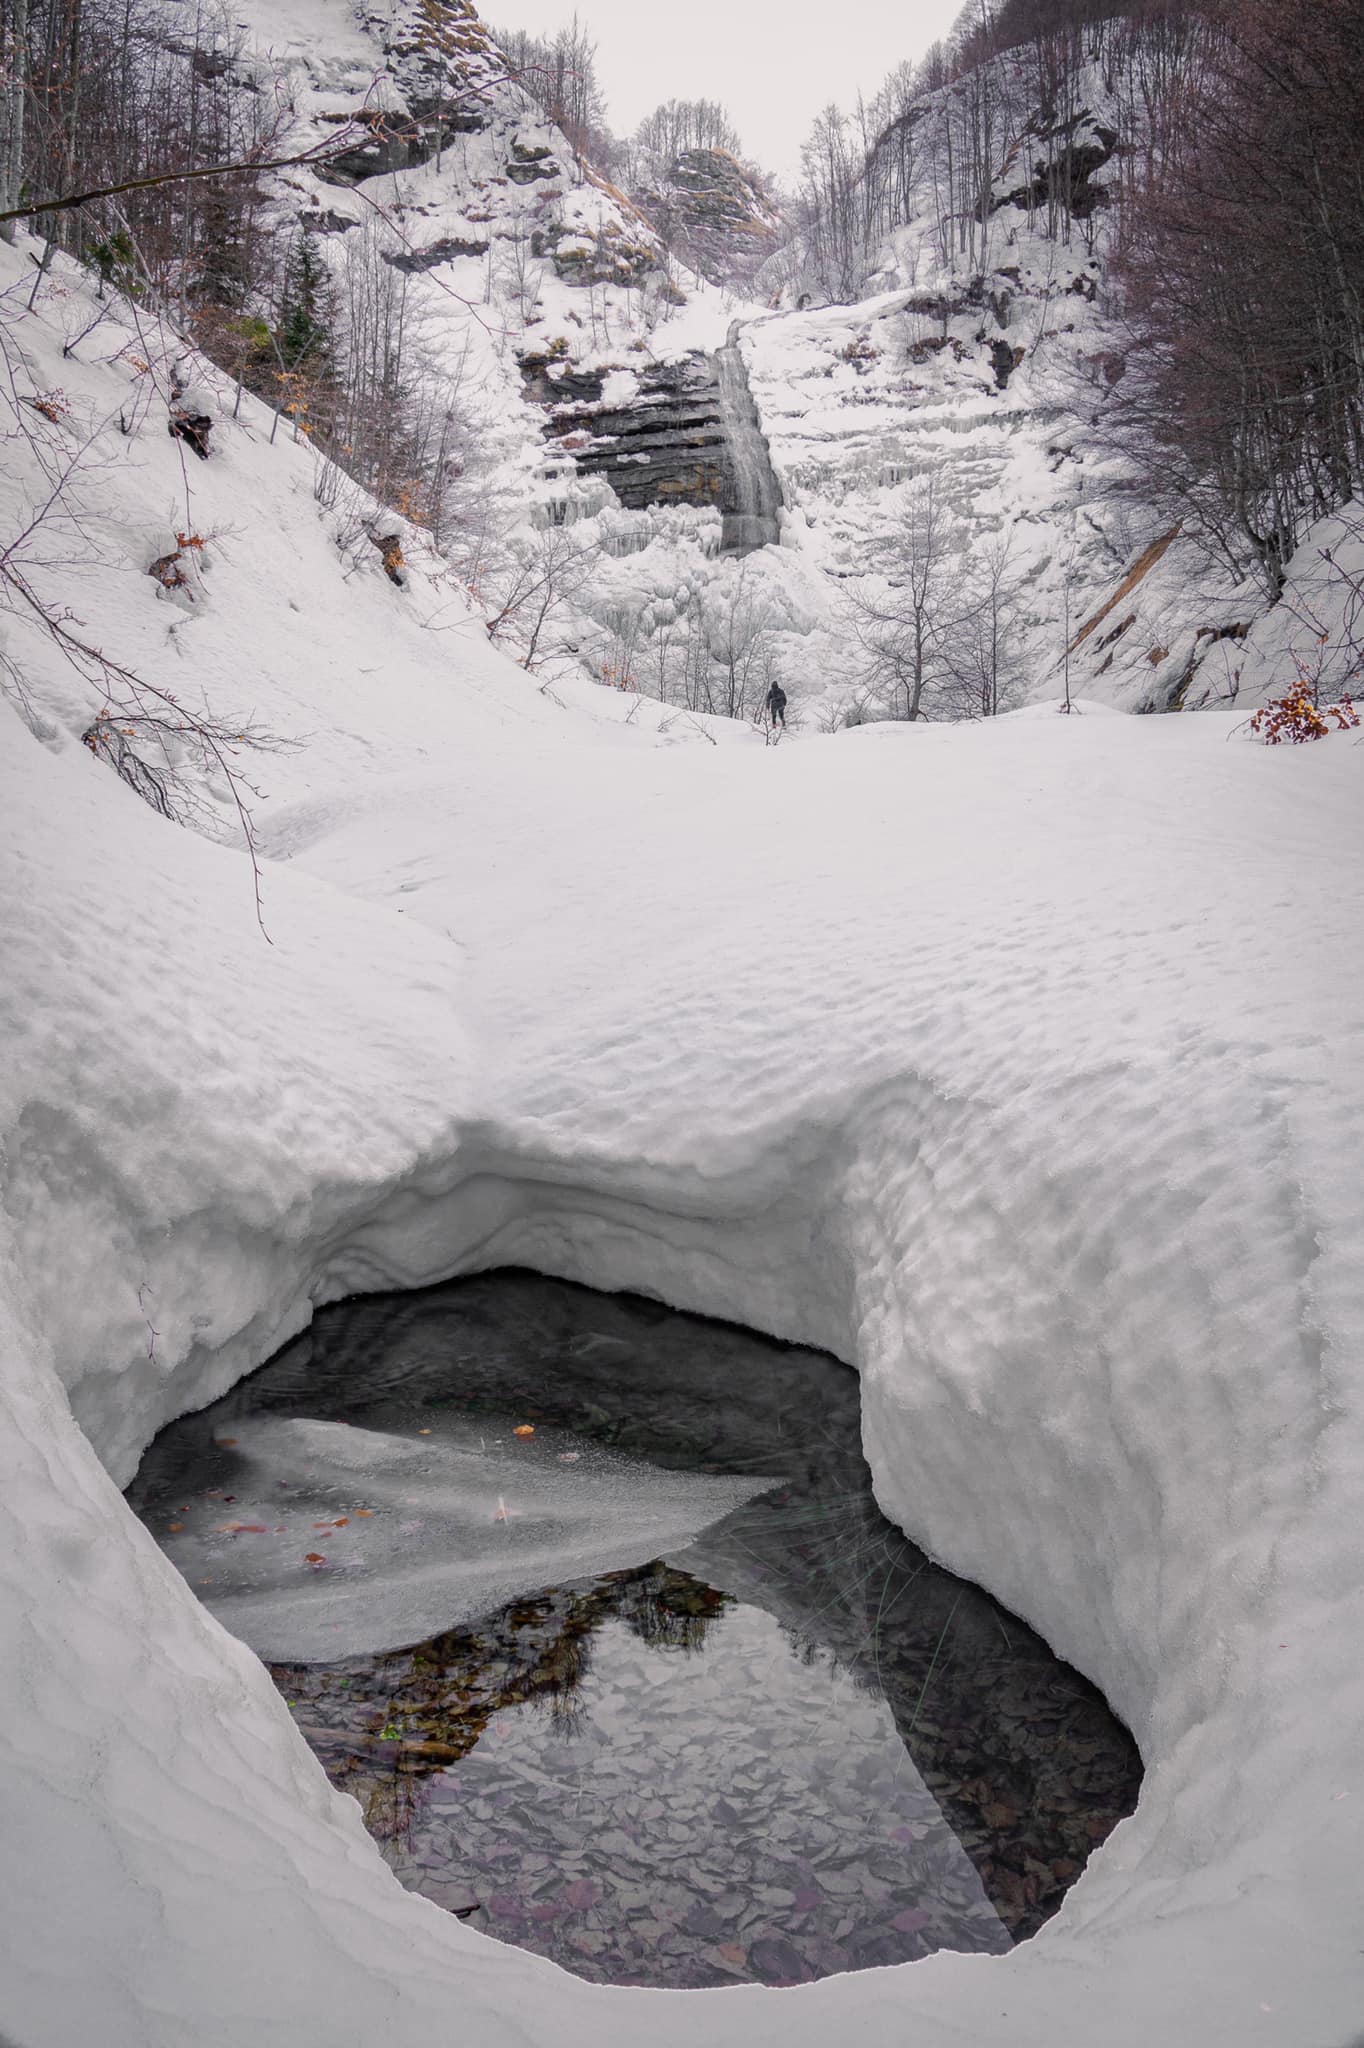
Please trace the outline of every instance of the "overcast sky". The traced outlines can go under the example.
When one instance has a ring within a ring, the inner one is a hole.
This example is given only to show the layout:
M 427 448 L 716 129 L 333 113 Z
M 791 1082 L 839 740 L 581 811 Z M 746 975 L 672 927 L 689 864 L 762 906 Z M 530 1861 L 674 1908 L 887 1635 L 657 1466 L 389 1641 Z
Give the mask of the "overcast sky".
M 614 130 L 628 134 L 643 115 L 668 98 L 720 100 L 733 116 L 748 153 L 767 169 L 790 176 L 813 119 L 831 99 L 848 106 L 861 87 L 869 96 L 898 61 L 918 57 L 959 16 L 962 0 L 679 0 L 578 0 L 577 14 L 598 44 L 598 66 Z M 550 33 L 573 18 L 574 0 L 481 0 L 480 13 L 497 26 Z

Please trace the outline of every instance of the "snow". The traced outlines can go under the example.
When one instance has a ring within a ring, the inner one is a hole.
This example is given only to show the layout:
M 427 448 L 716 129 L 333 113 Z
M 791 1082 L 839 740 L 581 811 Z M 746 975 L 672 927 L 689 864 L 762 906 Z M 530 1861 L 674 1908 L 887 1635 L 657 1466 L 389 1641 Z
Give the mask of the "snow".
M 1352 693 L 1355 700 L 1364 695 L 1364 666 L 1360 659 L 1360 628 L 1364 618 L 1364 503 L 1356 499 L 1339 513 L 1321 520 L 1311 529 L 1290 565 L 1283 601 L 1255 624 L 1244 644 L 1223 641 L 1217 651 L 1228 674 L 1227 689 L 1251 706 L 1288 693 L 1300 678 L 1319 692 L 1324 703 Z
M 223 790 L 205 778 L 202 832 L 159 819 L 78 741 L 98 701 L 30 622 L 6 612 L 0 759 L 0 1147 L 0 1791 L 6 1900 L 0 2025 L 19 2048 L 422 2044 L 813 2048 L 834 2036 L 944 2048 L 1104 2042 L 1106 2048 L 1346 2048 L 1364 2011 L 1357 1905 L 1364 1816 L 1359 1529 L 1364 1502 L 1362 964 L 1355 902 L 1364 753 L 1347 734 L 1298 751 L 1256 747 L 1230 714 L 1149 720 L 1040 708 L 984 726 L 715 746 L 702 722 L 684 745 L 655 707 L 583 684 L 552 697 L 488 646 L 481 625 L 412 536 L 408 588 L 393 589 L 372 546 L 347 555 L 313 492 L 313 462 L 248 406 L 192 475 L 156 414 L 131 438 L 107 428 L 77 486 L 82 527 L 60 522 L 28 570 L 122 661 L 296 744 L 254 759 L 266 941 Z M 787 1992 L 604 1992 L 478 1936 L 392 1881 L 350 1801 L 331 1791 L 258 1663 L 198 1602 L 118 1496 L 159 1425 L 220 1395 L 331 1298 L 510 1263 L 661 1298 L 835 1350 L 862 1374 L 866 1445 L 882 1506 L 937 1558 L 985 1584 L 1101 1686 L 1140 1741 L 1144 1795 L 1041 1936 L 1007 1958 L 948 1956 Z M 60 268 L 37 317 L 9 325 L 36 389 L 65 388 L 76 423 L 112 419 L 136 382 L 116 319 L 62 360 L 80 289 Z M 165 546 L 168 512 L 214 531 L 193 612 L 165 603 L 143 570 Z M 43 489 L 27 445 L 10 442 L 1 487 L 7 533 Z
M 1009 266 L 984 282 L 1003 319 L 984 310 L 967 277 L 927 265 L 926 222 L 898 238 L 897 262 L 910 283 L 854 304 L 755 318 L 740 337 L 754 394 L 790 515 L 800 516 L 799 557 L 809 586 L 810 643 L 794 654 L 792 673 L 816 671 L 828 706 L 847 705 L 866 692 L 848 590 L 884 600 L 884 542 L 896 529 L 916 480 L 932 471 L 942 514 L 945 589 L 961 591 L 991 548 L 1002 551 L 1007 606 L 1006 664 L 1011 702 L 1049 698 L 1060 689 L 1066 640 L 1073 641 L 1072 688 L 1127 710 L 1165 704 L 1194 656 L 1211 652 L 1206 632 L 1257 621 L 1267 604 L 1179 537 L 1151 571 L 1127 581 L 1162 527 L 1136 511 L 1117 487 L 1124 466 L 1104 446 L 1095 365 L 1124 344 L 1123 332 L 1092 302 L 1097 267 L 1082 249 L 1063 250 L 1019 224 L 998 259 Z M 1190 702 L 1233 702 L 1225 666 L 1212 660 Z M 1018 360 L 1005 390 L 999 390 L 990 351 L 993 343 L 1007 344 Z M 1104 629 L 1083 636 L 1083 628 L 1121 593 Z M 811 697 L 808 679 L 792 693 Z M 952 611 L 939 597 L 933 615 Z
M 922 148 L 906 224 L 869 260 L 868 297 L 856 306 L 774 314 L 664 262 L 651 230 L 627 200 L 583 165 L 478 39 L 455 38 L 447 84 L 453 100 L 473 90 L 484 113 L 482 131 L 453 137 L 429 162 L 347 188 L 301 170 L 275 187 L 281 220 L 318 227 L 313 250 L 343 281 L 360 252 L 380 247 L 422 266 L 406 279 L 405 325 L 423 384 L 453 407 L 468 475 L 483 477 L 483 525 L 525 543 L 527 510 L 550 503 L 584 525 L 583 544 L 608 541 L 606 557 L 546 628 L 541 647 L 560 674 L 580 665 L 657 680 L 678 599 L 717 632 L 732 592 L 707 519 L 636 514 L 627 567 L 610 559 L 617 514 L 605 483 L 583 481 L 567 450 L 545 441 L 546 411 L 527 396 L 519 361 L 548 357 L 562 373 L 602 372 L 607 405 L 627 402 L 643 364 L 720 351 L 735 320 L 778 481 L 759 463 L 765 512 L 782 502 L 779 529 L 765 516 L 751 536 L 783 541 L 752 558 L 747 601 L 762 630 L 765 661 L 791 696 L 794 720 L 825 728 L 868 705 L 870 663 L 850 598 L 883 599 L 884 548 L 914 477 L 932 463 L 950 516 L 951 586 L 966 589 L 982 555 L 1007 545 L 1006 696 L 1011 703 L 1054 694 L 1066 642 L 1119 592 L 1162 526 L 1131 514 L 1115 489 L 1122 470 L 1100 431 L 1107 370 L 1127 339 L 1096 298 L 1107 234 L 1099 214 L 1062 248 L 1006 202 L 972 246 L 983 275 L 973 278 L 942 224 L 933 147 Z M 1181 538 L 1106 629 L 1076 645 L 1070 687 L 1127 709 L 1252 700 L 1236 671 L 1241 638 L 1266 605 Z M 251 1 L 241 21 L 246 53 L 237 58 L 294 109 L 297 147 L 334 141 L 344 118 L 382 103 L 398 112 L 430 95 L 431 25 L 404 0 L 380 0 L 353 20 L 331 0 L 292 0 L 286 15 Z M 1018 187 L 1036 84 L 1018 57 L 1001 60 L 1000 199 Z M 1113 65 L 1095 60 L 1087 72 L 1088 130 L 1112 113 Z M 612 266 L 559 276 L 558 264 L 616 250 L 627 259 L 611 282 L 581 283 Z M 552 151 L 530 187 L 510 179 L 518 150 Z M 1019 359 L 1006 391 L 999 390 L 998 348 Z M 788 264 L 779 254 L 760 290 L 780 289 Z M 475 537 L 466 573 L 487 574 Z M 632 621 L 629 650 L 615 639 L 622 616 Z

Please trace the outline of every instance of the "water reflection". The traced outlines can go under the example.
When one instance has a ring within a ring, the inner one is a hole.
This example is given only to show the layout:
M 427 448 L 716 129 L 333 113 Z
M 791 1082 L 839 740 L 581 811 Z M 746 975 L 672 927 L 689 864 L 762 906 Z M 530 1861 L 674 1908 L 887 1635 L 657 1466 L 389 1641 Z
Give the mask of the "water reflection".
M 472 1628 L 449 1631 L 413 1649 L 329 1665 L 275 1665 L 270 1668 L 312 1746 L 324 1757 L 331 1777 L 359 1799 L 373 1833 L 409 1844 L 423 1780 L 468 1756 L 498 1712 L 530 1704 L 548 1714 L 552 1732 L 563 1738 L 580 1731 L 584 1719 L 581 1692 L 593 1660 L 594 1638 L 608 1620 L 617 1620 L 650 1649 L 696 1654 L 704 1648 L 710 1623 L 734 1602 L 685 1573 L 657 1562 L 641 1569 L 609 1574 L 586 1589 L 556 1589 L 510 1604 Z
M 322 1664 L 278 1664 L 273 1673 L 331 1778 L 356 1796 L 398 1876 L 451 1910 L 594 1979 L 687 1986 L 755 1979 L 780 1983 L 915 1957 L 941 1947 L 996 1951 L 1032 1933 L 1054 1910 L 1093 1847 L 1135 1803 L 1140 1763 L 1099 1695 L 983 1593 L 934 1568 L 876 1510 L 861 1452 L 856 1378 L 833 1360 L 631 1300 L 510 1273 L 324 1312 L 308 1334 L 213 1410 L 168 1430 L 147 1457 L 132 1498 L 158 1535 L 224 1472 L 206 1453 L 233 1418 L 305 1414 L 397 1433 L 474 1423 L 494 1445 L 534 1426 L 524 1453 L 573 1473 L 579 1441 L 680 1473 L 770 1475 L 773 1487 L 662 1560 L 542 1590 L 410 1649 Z

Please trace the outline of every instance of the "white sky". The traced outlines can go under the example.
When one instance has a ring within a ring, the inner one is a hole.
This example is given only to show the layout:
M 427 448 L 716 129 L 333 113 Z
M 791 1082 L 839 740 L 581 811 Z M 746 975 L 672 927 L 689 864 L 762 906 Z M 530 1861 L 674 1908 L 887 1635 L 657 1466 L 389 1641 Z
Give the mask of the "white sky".
M 916 59 L 958 18 L 963 0 L 674 0 L 666 8 L 654 0 L 577 0 L 576 12 L 598 45 L 598 68 L 614 130 L 628 134 L 642 117 L 668 98 L 720 100 L 732 115 L 748 153 L 767 169 L 789 176 L 796 170 L 800 148 L 816 116 L 831 99 L 849 106 L 860 88 L 870 95 L 901 59 Z M 572 19 L 575 0 L 481 0 L 480 11 L 493 25 L 544 35 Z

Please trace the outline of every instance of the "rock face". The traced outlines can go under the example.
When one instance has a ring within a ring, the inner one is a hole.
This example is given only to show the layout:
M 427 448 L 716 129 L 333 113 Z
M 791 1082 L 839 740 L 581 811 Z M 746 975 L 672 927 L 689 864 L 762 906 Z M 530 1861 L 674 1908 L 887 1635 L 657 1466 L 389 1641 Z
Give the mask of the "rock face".
M 489 245 L 488 241 L 469 238 L 445 237 L 423 248 L 384 253 L 384 260 L 401 272 L 411 275 L 420 274 L 461 257 L 486 255 Z
M 742 555 L 779 541 L 781 492 L 748 381 L 735 322 L 725 346 L 712 357 L 696 354 L 640 370 L 576 370 L 565 356 L 523 356 L 521 365 L 528 398 L 547 409 L 546 436 L 555 455 L 572 459 L 582 477 L 606 481 L 626 510 L 643 510 L 655 505 L 682 504 L 718 509 L 723 515 L 723 551 Z M 623 399 L 615 395 L 622 374 L 632 379 L 634 390 Z
M 1086 111 L 1066 123 L 1048 124 L 1044 118 L 1034 123 L 1028 133 L 1037 140 L 1041 152 L 1032 164 L 1030 177 L 995 201 L 996 206 L 1012 205 L 1025 213 L 1039 212 L 1063 203 L 1077 219 L 1087 219 L 1111 199 L 1106 187 L 1094 181 L 1114 156 L 1120 138 L 1117 130 L 1103 124 Z
M 491 87 L 507 78 L 506 63 L 470 0 L 400 0 L 396 7 L 364 0 L 356 10 L 363 25 L 374 34 L 388 60 L 388 69 L 412 112 L 447 110 L 452 100 L 462 101 L 467 111 L 486 105 Z
M 406 0 L 391 11 L 368 2 L 357 9 L 362 24 L 370 30 L 385 55 L 385 73 L 377 103 L 323 116 L 324 122 L 340 126 L 355 139 L 318 174 L 336 185 L 352 185 L 372 176 L 403 171 L 427 163 L 459 136 L 479 133 L 487 124 L 491 93 L 506 76 L 506 66 L 469 0 Z
M 579 371 L 531 356 L 521 362 L 529 398 L 549 408 L 546 432 L 552 450 L 573 460 L 582 476 L 605 479 L 626 509 L 639 510 L 660 504 L 684 504 L 725 509 L 735 492 L 734 470 L 722 415 L 721 395 L 713 360 L 694 354 L 674 363 L 651 365 L 638 374 L 636 394 L 621 403 L 606 398 L 608 371 Z
M 747 285 L 774 250 L 782 234 L 782 222 L 755 176 L 727 151 L 715 148 L 687 150 L 676 158 L 665 176 L 637 194 L 638 203 L 665 240 L 688 265 L 719 286 Z
M 511 158 L 506 167 L 506 174 L 512 182 L 523 186 L 561 179 L 562 171 L 550 148 L 543 145 L 528 146 L 514 140 L 511 147 Z
M 569 285 L 587 287 L 606 283 L 639 289 L 660 270 L 661 250 L 641 220 L 638 234 L 631 234 L 628 225 L 609 219 L 592 231 L 550 219 L 534 230 L 531 240 L 531 252 L 535 258 L 549 257 L 557 276 Z
M 478 108 L 445 107 L 401 112 L 368 111 L 323 117 L 328 121 L 355 133 L 355 139 L 318 169 L 318 176 L 327 182 L 348 187 L 374 176 L 414 168 L 426 163 L 458 136 L 480 132 L 485 122 Z

